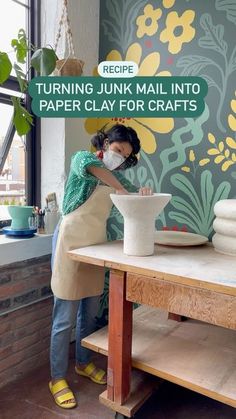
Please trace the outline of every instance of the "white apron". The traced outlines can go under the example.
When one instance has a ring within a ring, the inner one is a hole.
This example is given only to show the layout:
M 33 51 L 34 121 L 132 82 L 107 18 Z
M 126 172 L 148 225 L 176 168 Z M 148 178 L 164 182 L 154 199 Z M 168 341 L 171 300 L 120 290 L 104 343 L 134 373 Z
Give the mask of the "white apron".
M 109 195 L 110 193 L 115 192 L 113 188 L 106 186 L 98 185 L 87 201 L 75 210 L 64 216 L 60 225 L 55 255 L 51 284 L 52 291 L 56 297 L 67 300 L 77 300 L 91 296 L 99 295 L 103 292 L 105 271 L 103 267 L 96 266 L 73 260 L 69 258 L 67 252 L 77 248 L 105 242 L 107 240 L 106 229 L 106 223 L 113 205 Z

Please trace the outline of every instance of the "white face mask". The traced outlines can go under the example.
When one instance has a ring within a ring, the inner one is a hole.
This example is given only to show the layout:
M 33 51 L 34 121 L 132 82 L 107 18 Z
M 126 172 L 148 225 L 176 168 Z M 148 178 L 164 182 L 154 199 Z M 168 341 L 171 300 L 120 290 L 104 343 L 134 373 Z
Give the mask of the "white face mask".
M 107 169 L 111 170 L 111 171 L 117 168 L 126 160 L 123 156 L 116 152 L 112 150 L 108 149 L 109 150 L 104 151 L 103 156 L 103 162 Z

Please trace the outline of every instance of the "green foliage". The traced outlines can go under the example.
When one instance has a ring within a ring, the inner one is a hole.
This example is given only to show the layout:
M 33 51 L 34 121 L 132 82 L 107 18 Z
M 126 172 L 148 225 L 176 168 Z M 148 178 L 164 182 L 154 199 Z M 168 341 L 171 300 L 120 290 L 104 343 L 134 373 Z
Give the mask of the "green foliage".
M 126 176 L 133 184 L 143 186 L 151 187 L 157 193 L 163 191 L 163 182 L 167 176 L 169 176 L 171 171 L 176 170 L 176 168 L 180 167 L 185 163 L 186 159 L 187 150 L 197 145 L 202 141 L 203 135 L 203 124 L 209 119 L 209 109 L 206 104 L 204 113 L 194 120 L 193 118 L 186 118 L 186 123 L 184 126 L 177 129 L 172 133 L 171 138 L 172 145 L 169 147 L 162 150 L 158 156 L 160 163 L 158 166 L 160 168 L 160 172 L 159 176 L 148 156 L 148 155 L 141 151 L 140 156 L 141 154 L 143 165 L 139 165 L 138 169 L 131 169 L 126 172 Z M 166 225 L 166 210 L 162 211 L 157 220 L 158 228 Z M 188 134 L 189 139 L 187 141 L 182 138 Z
M 193 76 L 198 74 L 205 79 L 207 83 L 209 88 L 214 86 L 220 93 L 220 89 L 218 85 L 211 76 L 201 73 L 202 70 L 206 67 L 210 65 L 215 66 L 218 68 L 218 64 L 210 58 L 199 55 L 191 55 L 187 56 L 184 56 L 179 59 L 176 66 L 184 69 L 181 71 L 181 75 L 186 76 Z
M 236 45 L 230 55 L 230 57 L 228 52 L 229 50 L 227 42 L 224 39 L 224 26 L 221 24 L 213 25 L 211 14 L 205 13 L 200 17 L 200 24 L 205 34 L 198 41 L 200 47 L 207 50 L 207 56 L 195 55 L 182 56 L 177 63 L 177 67 L 182 68 L 181 75 L 188 76 L 193 76 L 198 75 L 205 79 L 208 84 L 208 88 L 213 87 L 218 91 L 220 98 L 216 112 L 218 128 L 224 133 L 227 131 L 221 121 L 221 116 L 227 89 L 227 83 L 230 76 L 236 69 Z M 223 0 L 223 1 L 216 1 L 216 9 L 227 11 L 227 18 L 234 23 L 236 23 L 236 4 L 232 5 L 232 1 Z M 208 70 L 208 74 L 204 74 L 203 70 L 209 66 L 214 68 L 218 71 L 212 76 Z M 217 61 L 215 52 L 221 55 L 221 60 Z M 212 58 L 210 56 L 211 51 L 213 51 Z M 223 57 L 222 66 L 221 64 L 222 56 Z
M 13 66 L 22 93 L 26 92 L 28 85 L 26 75 L 18 63 L 24 64 L 26 61 L 28 51 L 32 50 L 35 51 L 31 60 L 31 66 L 36 69 L 40 75 L 48 75 L 52 73 L 56 65 L 57 56 L 52 48 L 44 48 L 36 49 L 33 45 L 29 45 L 24 29 L 19 29 L 17 38 L 12 39 L 11 44 L 16 54 L 16 61 Z M 33 119 L 32 115 L 25 109 L 21 102 L 21 98 L 12 97 L 14 112 L 13 122 L 16 130 L 19 136 L 26 135 L 30 130 L 32 125 Z M 4 83 L 9 78 L 12 69 L 12 65 L 7 53 L 3 52 L 0 52 L 0 84 Z
M 132 40 L 133 33 L 135 29 L 135 23 L 136 17 L 141 7 L 146 5 L 146 0 L 120 0 L 119 2 L 116 0 L 106 0 L 106 7 L 108 11 L 109 15 L 109 19 L 103 19 L 101 23 L 103 27 L 105 36 L 112 42 L 117 45 L 119 49 L 122 48 L 124 54 Z
M 225 42 L 223 38 L 224 34 L 224 28 L 223 24 L 213 25 L 211 16 L 206 13 L 202 15 L 200 19 L 200 23 L 205 32 L 205 36 L 199 39 L 199 45 L 203 48 L 211 49 L 225 56 L 227 52 L 228 46 L 226 42 Z
M 33 118 L 31 114 L 22 106 L 20 102 L 20 98 L 16 97 L 12 97 L 13 107 L 14 105 L 14 111 L 13 122 L 17 131 L 17 132 L 20 136 L 25 135 L 30 131 L 31 127 L 32 124 L 33 126 Z
M 6 52 L 0 52 L 0 84 L 4 83 L 9 77 L 12 69 L 12 65 Z
M 174 131 L 171 137 L 172 146 L 163 150 L 160 154 L 160 159 L 163 167 L 159 182 L 160 182 L 160 191 L 162 182 L 167 173 L 174 169 L 181 166 L 185 163 L 187 150 L 201 143 L 204 135 L 203 130 L 203 124 L 208 120 L 209 116 L 209 109 L 207 105 L 205 105 L 205 109 L 203 113 L 195 120 L 192 118 L 186 118 L 186 126 L 181 127 Z M 182 138 L 188 134 L 189 140 L 186 141 Z
M 24 64 L 26 61 L 27 54 L 29 49 L 28 45 L 28 41 L 24 29 L 20 29 L 18 32 L 18 38 L 16 39 L 12 39 L 11 44 L 11 45 L 14 49 L 16 53 L 16 57 L 18 62 Z
M 232 22 L 236 25 L 236 4 L 234 1 L 230 0 L 216 0 L 215 5 L 216 9 L 220 11 L 226 12 L 226 16 L 228 20 Z
M 41 76 L 46 76 L 52 73 L 55 68 L 56 64 L 57 57 L 53 49 L 49 48 L 40 48 L 34 53 L 31 59 L 31 64 L 34 69 L 38 72 L 39 72 Z
M 175 174 L 171 176 L 171 182 L 181 193 L 184 197 L 178 196 L 180 195 L 173 196 L 170 203 L 177 211 L 170 211 L 169 215 L 170 219 L 173 219 L 180 223 L 187 225 L 190 229 L 196 233 L 205 235 L 206 236 L 210 236 L 213 230 L 213 225 L 214 214 L 213 209 L 216 202 L 222 199 L 227 199 L 231 188 L 230 183 L 226 181 L 222 182 L 214 191 L 214 186 L 212 182 L 212 173 L 207 170 L 202 172 L 200 181 L 201 197 L 199 197 L 194 186 L 192 184 L 184 174 Z
M 17 79 L 20 86 L 20 88 L 21 92 L 25 92 L 27 88 L 28 84 L 26 79 L 25 76 L 24 72 L 22 70 L 18 65 L 19 64 L 14 63 L 14 66 L 13 66 L 16 73 Z

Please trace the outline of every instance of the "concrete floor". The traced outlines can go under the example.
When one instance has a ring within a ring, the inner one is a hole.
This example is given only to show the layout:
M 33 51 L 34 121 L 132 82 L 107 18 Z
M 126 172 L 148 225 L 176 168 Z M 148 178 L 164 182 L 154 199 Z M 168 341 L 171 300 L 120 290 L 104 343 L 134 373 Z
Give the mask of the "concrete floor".
M 56 406 L 48 389 L 49 371 L 49 365 L 46 365 L 39 369 L 33 372 L 28 376 L 6 386 L 0 390 L 0 419 L 46 419 L 67 418 L 90 419 L 110 419 L 115 417 L 114 413 L 99 403 L 98 398 L 99 394 L 105 389 L 105 386 L 97 385 L 86 378 L 76 375 L 74 371 L 74 362 L 70 358 L 70 365 L 68 377 L 68 381 L 77 398 L 78 402 L 77 408 L 70 410 L 64 410 Z M 170 383 L 164 382 L 159 389 L 143 406 L 135 416 L 135 419 L 236 419 L 236 410 L 213 400 Z M 95 363 L 101 367 L 105 367 L 106 362 L 106 358 L 96 354 L 94 357 Z

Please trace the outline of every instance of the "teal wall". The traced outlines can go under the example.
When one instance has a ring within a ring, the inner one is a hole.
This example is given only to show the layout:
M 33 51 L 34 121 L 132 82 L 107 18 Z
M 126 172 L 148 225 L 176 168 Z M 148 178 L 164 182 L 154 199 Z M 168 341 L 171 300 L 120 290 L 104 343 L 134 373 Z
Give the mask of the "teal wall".
M 213 211 L 214 204 L 221 199 L 236 197 L 236 48 L 235 44 L 236 34 L 236 1 L 228 0 L 155 0 L 151 1 L 139 0 L 101 0 L 100 19 L 100 60 L 120 60 L 131 59 L 138 63 L 140 70 L 139 75 L 153 76 L 158 75 L 197 75 L 205 78 L 209 87 L 204 113 L 198 119 L 146 118 L 129 119 L 125 118 L 119 121 L 136 129 L 142 141 L 142 150 L 137 168 L 127 171 L 126 176 L 137 185 L 149 185 L 157 192 L 171 193 L 173 198 L 157 221 L 157 228 L 162 229 L 177 229 L 190 231 L 211 237 L 213 233 L 212 224 L 214 216 Z M 110 239 L 120 238 L 122 234 L 122 221 L 115 211 L 109 222 Z M 86 120 L 86 129 L 91 134 L 106 124 L 110 125 L 117 122 L 111 119 L 102 118 L 97 120 L 92 119 Z

